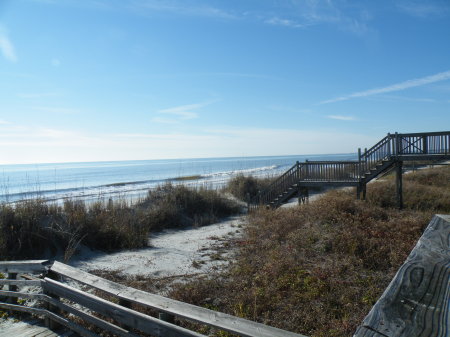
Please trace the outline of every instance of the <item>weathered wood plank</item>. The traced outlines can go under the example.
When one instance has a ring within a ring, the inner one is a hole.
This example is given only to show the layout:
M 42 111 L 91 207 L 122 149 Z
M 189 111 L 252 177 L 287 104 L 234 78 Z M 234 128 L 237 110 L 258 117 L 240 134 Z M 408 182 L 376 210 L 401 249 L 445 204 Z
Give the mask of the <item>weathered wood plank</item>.
M 98 335 L 84 328 L 77 324 L 59 316 L 55 314 L 44 309 L 29 307 L 18 305 L 12 304 L 0 303 L 0 308 L 14 311 L 30 313 L 38 316 L 47 317 L 72 330 L 85 337 L 99 337 Z
M 450 216 L 436 215 L 432 220 L 422 236 L 383 294 L 363 322 L 362 327 L 377 332 L 382 335 L 390 337 L 447 336 L 450 332 L 450 328 L 448 324 L 450 295 Z M 367 336 L 362 328 L 354 335 L 358 337 Z
M 68 299 L 89 309 L 97 312 L 105 316 L 113 319 L 120 323 L 127 325 L 154 336 L 169 337 L 184 337 L 188 336 L 195 337 L 203 337 L 205 336 L 194 332 L 165 322 L 138 312 L 107 301 L 98 297 L 81 291 L 51 279 L 46 278 L 42 288 L 50 293 Z
M 106 331 L 112 332 L 118 336 L 131 337 L 139 337 L 136 335 L 131 333 L 126 330 L 119 327 L 113 324 L 79 310 L 75 308 L 63 303 L 58 300 L 51 297 L 43 294 L 38 294 L 40 295 L 40 299 L 52 304 L 53 305 L 64 311 L 72 314 L 79 317 L 85 321 L 94 325 Z
M 4 279 L 0 279 L 0 285 L 6 285 L 25 286 L 40 286 L 41 284 L 41 280 L 16 280 Z
M 55 262 L 51 268 L 52 271 L 61 275 L 98 289 L 122 299 L 147 306 L 179 317 L 218 328 L 245 337 L 301 337 L 302 335 L 286 331 L 236 317 L 167 298 L 121 285 L 77 269 L 58 262 Z
M 28 260 L 26 261 L 0 261 L 0 272 L 5 273 L 37 273 L 44 272 L 48 267 L 52 263 L 48 260 Z

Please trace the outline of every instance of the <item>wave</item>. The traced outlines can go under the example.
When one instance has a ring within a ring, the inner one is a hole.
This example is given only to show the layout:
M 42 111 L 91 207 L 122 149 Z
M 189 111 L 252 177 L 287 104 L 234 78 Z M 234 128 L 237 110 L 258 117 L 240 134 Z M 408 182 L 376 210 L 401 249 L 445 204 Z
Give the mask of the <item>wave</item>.
M 228 177 L 237 175 L 241 174 L 262 173 L 269 171 L 272 171 L 277 169 L 280 168 L 280 165 L 271 165 L 269 166 L 260 167 L 256 168 L 246 169 L 227 171 L 213 173 L 201 175 L 201 177 L 205 178 L 218 177 Z

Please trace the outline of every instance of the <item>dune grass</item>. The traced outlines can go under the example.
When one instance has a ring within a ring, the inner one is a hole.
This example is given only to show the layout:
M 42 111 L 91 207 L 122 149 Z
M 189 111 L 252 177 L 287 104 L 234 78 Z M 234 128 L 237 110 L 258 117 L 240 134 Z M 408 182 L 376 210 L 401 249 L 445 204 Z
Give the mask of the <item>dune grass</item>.
M 404 175 L 405 210 L 396 210 L 393 178 L 368 185 L 368 201 L 356 201 L 354 191 L 332 191 L 313 203 L 289 209 L 261 210 L 249 216 L 244 238 L 236 243 L 237 253 L 235 262 L 226 270 L 186 284 L 178 285 L 170 295 L 177 299 L 311 336 L 351 336 L 364 317 L 382 293 L 416 243 L 434 213 L 450 213 L 450 167 L 424 170 Z M 223 332 L 213 336 L 227 336 Z
M 277 178 L 261 178 L 250 176 L 245 176 L 241 174 L 229 180 L 226 186 L 225 190 L 230 193 L 238 199 L 246 202 L 257 195 L 259 191 L 263 191 Z
M 167 184 L 147 193 L 147 197 L 133 205 L 123 200 L 105 202 L 101 201 L 88 204 L 82 201 L 67 200 L 61 205 L 49 203 L 40 199 L 29 200 L 10 205 L 4 204 L 0 205 L 0 259 L 21 259 L 53 256 L 58 253 L 63 253 L 66 260 L 73 254 L 79 244 L 105 251 L 146 247 L 148 243 L 149 232 L 169 228 L 195 225 L 200 226 L 212 223 L 219 218 L 239 213 L 239 207 L 216 191 L 204 189 L 196 189 Z

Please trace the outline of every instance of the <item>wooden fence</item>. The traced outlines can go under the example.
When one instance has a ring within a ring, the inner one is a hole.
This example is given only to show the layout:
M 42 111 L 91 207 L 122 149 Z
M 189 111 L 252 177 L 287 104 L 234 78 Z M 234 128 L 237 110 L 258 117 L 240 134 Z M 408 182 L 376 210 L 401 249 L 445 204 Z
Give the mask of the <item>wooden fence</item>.
M 0 290 L 0 309 L 29 313 L 45 318 L 47 326 L 54 328 L 58 325 L 62 325 L 82 336 L 99 336 L 82 324 L 78 324 L 80 320 L 102 330 L 118 336 L 136 336 L 143 333 L 152 336 L 182 337 L 189 336 L 205 336 L 177 325 L 176 321 L 190 321 L 228 332 L 238 336 L 255 337 L 301 337 L 301 335 L 211 310 L 124 286 L 58 262 L 38 260 L 39 261 L 22 261 L 0 262 L 0 271 L 6 275 L 7 279 L 0 279 L 0 286 L 7 286 L 8 290 Z M 151 309 L 156 313 L 158 318 L 131 309 L 132 303 L 144 308 Z M 84 288 L 94 289 L 108 296 L 102 298 Z M 32 305 L 25 305 L 22 300 L 17 302 L 17 298 L 37 301 Z M 24 287 L 37 290 L 33 292 L 18 291 Z

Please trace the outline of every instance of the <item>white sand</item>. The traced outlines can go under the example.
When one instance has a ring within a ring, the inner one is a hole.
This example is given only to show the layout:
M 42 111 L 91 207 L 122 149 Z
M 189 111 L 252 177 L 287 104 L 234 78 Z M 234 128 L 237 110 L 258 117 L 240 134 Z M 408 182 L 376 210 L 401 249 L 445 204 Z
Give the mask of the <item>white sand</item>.
M 227 253 L 221 256 L 217 252 L 217 248 L 222 245 L 223 239 L 238 236 L 242 233 L 238 225 L 243 222 L 243 217 L 234 217 L 225 221 L 215 224 L 198 228 L 193 228 L 178 230 L 167 230 L 151 236 L 150 241 L 152 247 L 143 249 L 123 251 L 107 254 L 85 249 L 70 261 L 70 265 L 86 271 L 98 269 L 116 271 L 126 275 L 146 275 L 159 277 L 172 276 L 177 276 L 207 273 L 212 268 L 226 262 L 222 257 L 226 257 Z

